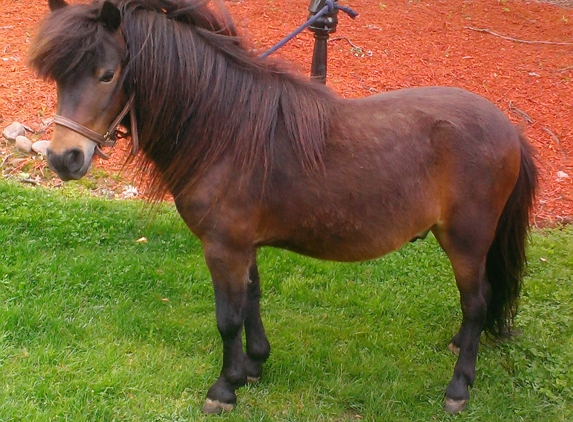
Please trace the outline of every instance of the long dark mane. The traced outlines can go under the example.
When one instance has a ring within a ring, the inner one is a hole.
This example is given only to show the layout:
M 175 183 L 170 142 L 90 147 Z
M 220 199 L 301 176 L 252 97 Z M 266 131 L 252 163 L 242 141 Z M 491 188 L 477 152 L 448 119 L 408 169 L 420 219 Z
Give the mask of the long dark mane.
M 214 164 L 223 157 L 232 157 L 234 163 L 247 178 L 258 165 L 265 171 L 272 167 L 276 142 L 288 142 L 304 169 L 309 172 L 321 167 L 325 141 L 333 112 L 338 100 L 330 90 L 286 71 L 284 65 L 274 60 L 258 58 L 237 34 L 226 8 L 218 1 L 211 3 L 199 0 L 116 0 L 122 15 L 122 30 L 128 46 L 128 62 L 125 69 L 125 89 L 127 94 L 135 93 L 140 143 L 146 156 L 139 169 L 151 176 L 157 197 L 162 194 L 161 185 L 177 192 L 194 183 Z M 79 62 L 87 47 L 79 38 L 66 43 L 75 46 L 59 54 L 69 59 L 68 69 L 73 70 L 74 63 Z M 42 64 L 42 46 L 37 46 L 31 62 L 43 76 L 56 76 Z M 287 137 L 279 140 L 276 135 L 279 125 Z M 97 41 L 97 31 L 89 39 Z M 91 6 L 86 6 L 84 13 L 88 15 Z M 53 30 L 65 32 L 62 27 Z

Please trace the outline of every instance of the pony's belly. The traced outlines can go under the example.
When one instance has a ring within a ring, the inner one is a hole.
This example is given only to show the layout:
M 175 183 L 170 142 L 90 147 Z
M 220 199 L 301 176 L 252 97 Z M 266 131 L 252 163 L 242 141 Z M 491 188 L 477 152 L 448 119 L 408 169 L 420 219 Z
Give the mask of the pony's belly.
M 362 261 L 377 258 L 396 250 L 413 239 L 423 237 L 438 222 L 440 213 L 439 201 L 431 201 L 424 197 L 419 201 L 405 201 L 393 207 L 389 201 L 360 200 L 359 196 L 353 201 L 345 201 L 340 197 L 328 204 L 323 203 L 313 209 L 305 206 L 285 208 L 283 213 L 279 215 L 275 214 L 262 219 L 255 241 L 255 246 L 271 246 L 285 249 L 319 259 L 339 261 Z M 321 204 L 318 200 L 313 202 Z
M 343 236 L 333 233 L 329 233 L 328 235 L 317 237 L 304 236 L 304 237 L 276 239 L 259 242 L 257 246 L 270 246 L 288 250 L 311 257 L 324 260 L 341 261 L 347 262 L 368 260 L 377 258 L 397 250 L 416 235 L 404 233 L 399 235 L 394 233 L 390 236 L 381 234 L 378 236 L 372 236 L 372 233 L 356 233 L 352 236 Z

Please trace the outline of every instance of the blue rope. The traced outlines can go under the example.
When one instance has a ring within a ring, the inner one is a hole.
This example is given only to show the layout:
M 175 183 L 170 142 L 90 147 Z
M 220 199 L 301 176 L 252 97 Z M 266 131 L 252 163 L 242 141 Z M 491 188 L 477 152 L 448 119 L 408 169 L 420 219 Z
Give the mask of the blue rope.
M 347 7 L 334 4 L 333 0 L 326 0 L 326 5 L 311 18 L 304 23 L 291 33 L 284 38 L 278 43 L 268 50 L 260 55 L 259 56 L 260 58 L 264 58 L 270 55 L 275 52 L 286 44 L 293 38 L 311 25 L 324 15 L 328 13 L 332 13 L 336 9 L 343 11 L 347 14 L 353 19 L 357 17 L 358 13 Z

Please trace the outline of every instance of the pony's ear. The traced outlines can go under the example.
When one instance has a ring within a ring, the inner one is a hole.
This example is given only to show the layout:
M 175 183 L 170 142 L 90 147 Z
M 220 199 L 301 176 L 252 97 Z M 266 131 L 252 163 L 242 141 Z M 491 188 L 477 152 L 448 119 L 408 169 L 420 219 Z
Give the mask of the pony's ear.
M 62 8 L 68 5 L 65 1 L 66 0 L 50 0 L 48 1 L 50 10 L 53 12 Z
M 102 7 L 100 13 L 99 20 L 109 31 L 114 32 L 118 29 L 121 23 L 121 15 L 119 9 L 113 4 L 107 0 L 103 2 Z

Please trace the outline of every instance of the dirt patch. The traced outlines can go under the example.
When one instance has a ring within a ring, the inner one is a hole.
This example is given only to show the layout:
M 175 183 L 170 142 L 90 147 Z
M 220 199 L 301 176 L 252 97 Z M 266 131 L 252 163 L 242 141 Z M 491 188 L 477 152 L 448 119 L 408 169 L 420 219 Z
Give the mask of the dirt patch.
M 537 150 L 541 175 L 541 189 L 535 214 L 535 224 L 542 225 L 573 221 L 573 10 L 545 3 L 505 0 L 443 1 L 431 2 L 420 0 L 347 0 L 340 3 L 351 7 L 361 14 L 355 21 L 340 13 L 338 31 L 329 43 L 328 84 L 342 96 L 357 97 L 404 87 L 431 85 L 458 86 L 480 94 L 495 103 L 515 122 L 524 124 L 529 138 Z M 42 120 L 55 113 L 56 97 L 54 86 L 36 79 L 26 65 L 26 53 L 29 41 L 40 19 L 48 10 L 46 0 L 0 0 L 3 12 L 0 19 L 0 123 L 3 128 L 15 119 L 35 129 L 42 128 Z M 306 19 L 308 1 L 294 0 L 287 2 L 260 0 L 227 2 L 240 31 L 261 51 L 271 46 Z M 96 171 L 82 183 L 95 192 L 118 196 L 132 181 L 132 170 L 129 166 L 118 176 L 126 155 L 126 145 L 119 145 L 111 153 L 111 160 L 95 162 Z M 5 177 L 28 177 L 39 184 L 56 185 L 61 183 L 46 167 L 42 158 L 19 156 L 11 145 L 2 140 L 0 144 L 0 161 Z M 309 72 L 313 41 L 311 33 L 303 33 L 276 54 L 294 63 L 305 73 Z M 33 134 L 35 138 L 49 138 L 49 132 Z M 571 6 L 572 1 L 555 1 L 560 6 Z

